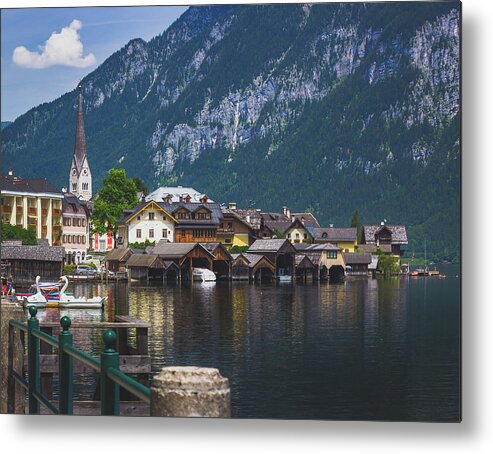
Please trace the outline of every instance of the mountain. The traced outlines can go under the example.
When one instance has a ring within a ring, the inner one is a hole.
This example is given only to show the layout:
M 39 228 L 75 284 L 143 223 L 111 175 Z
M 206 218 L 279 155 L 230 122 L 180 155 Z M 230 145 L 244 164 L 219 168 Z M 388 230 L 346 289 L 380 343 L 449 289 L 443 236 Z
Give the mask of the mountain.
M 190 7 L 171 27 L 150 41 L 132 40 L 82 80 L 88 153 L 96 189 L 110 167 L 124 167 L 130 176 L 141 176 L 150 187 L 160 184 L 192 185 L 217 200 L 278 211 L 284 204 L 297 211 L 311 209 L 323 224 L 348 225 L 354 210 L 359 210 L 363 223 L 389 222 L 409 225 L 410 249 L 421 253 L 426 237 L 428 252 L 437 258 L 458 259 L 459 249 L 460 191 L 459 40 L 460 2 L 400 2 L 396 3 L 368 3 L 207 6 Z M 3 131 L 4 161 L 24 176 L 46 176 L 59 186 L 66 185 L 73 147 L 75 125 L 76 89 L 54 101 L 32 109 Z
M 7 126 L 13 122 L 7 121 L 1 121 L 1 130 L 2 130 Z

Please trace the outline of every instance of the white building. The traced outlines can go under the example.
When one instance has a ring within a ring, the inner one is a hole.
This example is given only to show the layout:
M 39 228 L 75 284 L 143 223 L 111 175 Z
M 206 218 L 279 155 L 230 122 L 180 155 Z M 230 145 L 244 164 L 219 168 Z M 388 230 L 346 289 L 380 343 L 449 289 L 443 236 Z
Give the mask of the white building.
M 162 240 L 170 242 L 174 242 L 174 231 L 177 220 L 159 204 L 152 200 L 148 202 L 143 202 L 134 209 L 125 211 L 124 216 L 118 223 L 118 245 L 122 245 L 126 247 L 131 243 L 143 243 L 147 240 L 156 243 Z

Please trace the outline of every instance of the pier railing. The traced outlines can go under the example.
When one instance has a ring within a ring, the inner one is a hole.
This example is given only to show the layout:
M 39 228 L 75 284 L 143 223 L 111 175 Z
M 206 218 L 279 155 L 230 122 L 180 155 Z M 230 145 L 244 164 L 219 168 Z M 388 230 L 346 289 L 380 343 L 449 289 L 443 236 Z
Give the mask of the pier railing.
M 9 390 L 8 399 L 8 413 L 14 413 L 15 401 L 15 382 L 27 391 L 29 414 L 40 414 L 40 404 L 52 414 L 73 414 L 73 360 L 77 361 L 100 374 L 101 415 L 120 415 L 120 386 L 145 403 L 150 404 L 151 398 L 151 389 L 143 385 L 136 380 L 119 370 L 119 354 L 115 348 L 117 337 L 115 332 L 110 329 L 106 330 L 103 335 L 104 349 L 99 359 L 87 354 L 72 345 L 73 337 L 70 331 L 71 322 L 70 318 L 65 316 L 61 318 L 60 323 L 62 330 L 57 338 L 40 330 L 39 321 L 36 317 L 37 307 L 31 306 L 29 310 L 30 317 L 26 324 L 13 320 L 9 320 L 8 386 Z M 58 407 L 51 402 L 41 391 L 40 341 L 58 350 L 59 398 Z M 13 347 L 16 328 L 27 333 L 28 375 L 27 379 L 20 373 L 14 369 L 14 358 Z

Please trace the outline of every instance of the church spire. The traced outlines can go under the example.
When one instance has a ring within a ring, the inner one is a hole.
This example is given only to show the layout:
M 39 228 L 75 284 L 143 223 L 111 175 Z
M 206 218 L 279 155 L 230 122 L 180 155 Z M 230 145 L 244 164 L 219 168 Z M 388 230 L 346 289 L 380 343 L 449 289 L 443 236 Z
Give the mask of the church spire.
M 82 104 L 82 86 L 81 82 L 78 86 L 79 93 L 78 98 L 77 121 L 76 126 L 76 130 L 74 150 L 74 160 L 78 174 L 80 174 L 84 161 L 86 157 L 86 145 L 84 127 L 84 122 Z

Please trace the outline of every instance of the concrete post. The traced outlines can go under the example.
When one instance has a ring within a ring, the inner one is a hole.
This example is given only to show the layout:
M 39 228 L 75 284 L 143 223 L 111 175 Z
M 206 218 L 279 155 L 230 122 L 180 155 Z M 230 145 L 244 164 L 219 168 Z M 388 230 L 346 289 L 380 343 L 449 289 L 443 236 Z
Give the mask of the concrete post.
M 212 368 L 188 367 L 166 367 L 152 380 L 151 393 L 151 416 L 188 417 L 217 417 L 226 418 L 231 416 L 230 389 L 228 379 L 221 376 L 218 369 Z
M 9 320 L 14 319 L 25 323 L 26 319 L 23 309 L 16 303 L 9 303 L 2 298 L 0 309 L 0 414 L 8 413 L 8 400 L 9 384 L 8 369 L 9 363 L 8 359 L 9 355 Z M 16 335 L 14 338 L 14 345 L 11 346 L 14 355 L 13 360 L 13 368 L 22 375 L 24 354 L 19 333 L 16 328 Z M 21 385 L 15 384 L 15 396 L 14 409 L 15 413 L 24 413 L 25 393 Z M 13 391 L 11 386 L 10 391 Z

